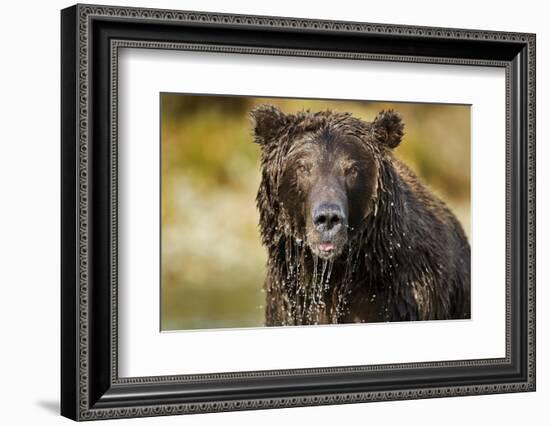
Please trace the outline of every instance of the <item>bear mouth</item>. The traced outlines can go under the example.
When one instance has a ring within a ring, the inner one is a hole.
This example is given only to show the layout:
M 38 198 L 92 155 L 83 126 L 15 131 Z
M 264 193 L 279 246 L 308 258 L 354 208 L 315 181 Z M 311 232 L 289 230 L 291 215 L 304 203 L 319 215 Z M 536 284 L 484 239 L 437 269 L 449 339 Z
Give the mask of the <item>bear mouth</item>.
M 338 243 L 331 241 L 326 242 L 322 242 L 310 245 L 311 251 L 312 249 L 313 254 L 322 259 L 327 260 L 332 260 L 339 256 L 341 252 L 341 248 Z
M 334 251 L 336 247 L 334 243 L 330 242 L 326 242 L 328 243 L 323 243 L 319 244 L 319 252 L 326 255 L 331 255 Z

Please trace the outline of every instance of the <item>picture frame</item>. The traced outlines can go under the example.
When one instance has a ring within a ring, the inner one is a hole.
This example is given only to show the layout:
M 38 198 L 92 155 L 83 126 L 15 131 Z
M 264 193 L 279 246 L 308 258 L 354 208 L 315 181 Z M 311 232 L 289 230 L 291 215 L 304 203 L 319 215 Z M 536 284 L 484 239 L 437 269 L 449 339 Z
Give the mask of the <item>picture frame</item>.
M 62 92 L 61 145 L 61 226 L 61 414 L 74 420 L 88 420 L 379 401 L 535 391 L 535 54 L 536 38 L 534 34 L 255 16 L 88 5 L 76 5 L 61 11 Z M 229 53 L 342 59 L 346 60 L 498 67 L 505 70 L 506 133 L 506 213 L 505 239 L 506 243 L 506 336 L 504 357 L 370 365 L 328 365 L 321 368 L 311 368 L 136 377 L 119 377 L 118 282 L 118 215 L 117 89 L 123 77 L 117 74 L 117 54 L 124 47 L 139 49 L 189 49 Z

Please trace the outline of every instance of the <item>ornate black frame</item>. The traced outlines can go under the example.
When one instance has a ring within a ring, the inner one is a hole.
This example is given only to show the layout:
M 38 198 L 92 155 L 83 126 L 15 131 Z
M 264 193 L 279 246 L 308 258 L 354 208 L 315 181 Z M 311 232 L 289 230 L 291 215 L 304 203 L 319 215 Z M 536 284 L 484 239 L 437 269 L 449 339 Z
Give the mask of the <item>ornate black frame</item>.
M 535 391 L 535 35 L 527 34 L 297 19 L 83 5 L 77 5 L 61 11 L 62 43 L 62 142 L 61 147 L 62 179 L 61 398 L 61 414 L 75 420 L 145 416 L 450 396 L 525 391 Z M 507 295 L 506 358 L 443 362 L 365 366 L 181 376 L 119 378 L 117 364 L 117 130 L 117 54 L 120 47 L 198 50 L 410 62 L 442 63 L 502 67 L 506 70 L 507 145 L 506 277 Z

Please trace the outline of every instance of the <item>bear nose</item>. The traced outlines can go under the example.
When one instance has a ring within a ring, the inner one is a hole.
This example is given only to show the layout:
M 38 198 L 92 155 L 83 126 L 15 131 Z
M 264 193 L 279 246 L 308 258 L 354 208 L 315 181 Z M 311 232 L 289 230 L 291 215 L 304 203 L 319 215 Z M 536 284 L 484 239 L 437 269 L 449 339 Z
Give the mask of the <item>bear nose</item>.
M 339 205 L 325 203 L 320 205 L 314 210 L 313 221 L 315 228 L 320 232 L 331 231 L 335 233 L 340 229 L 345 222 L 345 216 L 343 210 Z

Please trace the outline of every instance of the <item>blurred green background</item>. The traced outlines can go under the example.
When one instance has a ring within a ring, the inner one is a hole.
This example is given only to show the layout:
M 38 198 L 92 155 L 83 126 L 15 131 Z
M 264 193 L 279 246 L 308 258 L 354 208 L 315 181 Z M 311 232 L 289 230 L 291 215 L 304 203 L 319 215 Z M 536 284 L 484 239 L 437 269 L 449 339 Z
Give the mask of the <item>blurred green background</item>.
M 405 137 L 396 152 L 436 194 L 442 198 L 458 217 L 469 237 L 470 233 L 470 107 L 461 105 L 315 100 L 218 96 L 203 96 L 161 93 L 162 188 L 161 301 L 161 330 L 250 327 L 263 326 L 264 316 L 262 287 L 265 274 L 266 253 L 260 242 L 255 197 L 259 181 L 259 146 L 253 143 L 250 126 L 249 111 L 255 105 L 262 103 L 275 104 L 287 114 L 306 109 L 313 111 L 328 109 L 349 112 L 369 122 L 381 109 L 394 109 L 401 113 L 405 123 Z

